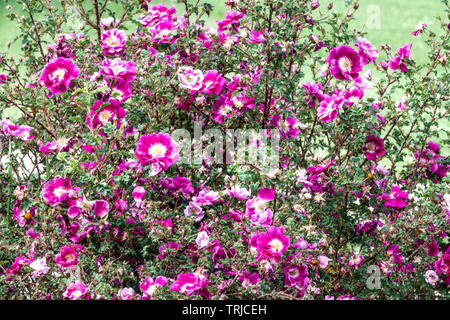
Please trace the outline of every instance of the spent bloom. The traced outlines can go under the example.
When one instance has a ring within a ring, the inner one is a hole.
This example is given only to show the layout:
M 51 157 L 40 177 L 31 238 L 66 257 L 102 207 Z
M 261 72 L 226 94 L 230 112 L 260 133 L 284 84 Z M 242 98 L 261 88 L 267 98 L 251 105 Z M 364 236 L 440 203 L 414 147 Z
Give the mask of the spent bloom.
M 439 277 L 438 276 L 434 270 L 427 270 L 424 276 L 427 283 L 433 286 L 439 281 Z
M 34 270 L 32 274 L 32 277 L 39 277 L 44 275 L 47 274 L 50 268 L 47 265 L 46 258 L 44 257 L 40 259 L 37 259 L 31 263 L 30 264 L 29 266 Z
M 354 45 L 359 48 L 359 53 L 361 60 L 362 65 L 366 65 L 370 63 L 375 63 L 375 60 L 378 59 L 379 55 L 379 51 L 374 47 L 372 45 L 367 39 L 358 36 L 357 40 L 358 42 Z
M 118 294 L 121 300 L 133 300 L 136 294 L 133 288 L 126 287 L 119 290 Z
M 144 297 L 145 298 L 149 298 L 153 296 L 157 289 L 163 287 L 167 284 L 168 280 L 167 278 L 163 276 L 157 276 L 155 280 L 151 277 L 149 276 L 145 278 L 144 282 L 140 284 L 140 288 L 143 293 Z
M 262 32 L 261 31 L 253 30 L 250 35 L 248 41 L 249 44 L 256 43 L 261 43 L 265 41 L 265 38 Z
M 203 231 L 199 232 L 196 239 L 196 243 L 198 247 L 198 249 L 203 249 L 209 246 L 210 242 L 210 238 L 207 232 L 206 231 Z
M 413 36 L 417 36 L 424 31 L 427 27 L 427 25 L 422 23 L 421 23 L 416 27 L 418 28 L 414 31 L 412 33 Z
M 390 69 L 395 70 L 399 69 L 400 67 L 401 72 L 405 73 L 409 70 L 408 69 L 404 61 L 410 58 L 410 54 L 412 45 L 411 43 L 402 47 L 397 50 L 398 55 L 393 58 L 390 60 L 388 65 Z

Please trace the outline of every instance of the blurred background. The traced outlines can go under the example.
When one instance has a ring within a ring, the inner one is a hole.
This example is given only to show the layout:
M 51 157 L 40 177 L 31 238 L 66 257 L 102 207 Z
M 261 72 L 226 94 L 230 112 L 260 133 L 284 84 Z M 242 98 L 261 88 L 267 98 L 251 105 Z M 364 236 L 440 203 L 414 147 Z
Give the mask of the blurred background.
M 352 23 L 356 27 L 364 28 L 368 32 L 367 37 L 374 45 L 378 46 L 387 42 L 395 49 L 407 43 L 413 42 L 412 58 L 420 62 L 426 58 L 423 43 L 421 37 L 413 37 L 411 33 L 419 23 L 424 23 L 428 25 L 431 30 L 439 30 L 435 16 L 444 15 L 443 9 L 444 7 L 440 0 L 360 0 L 360 7 L 355 16 L 356 20 Z M 0 50 L 5 50 L 7 41 L 12 40 L 19 34 L 15 21 L 9 21 L 6 17 L 6 6 L 10 5 L 16 10 L 21 10 L 24 0 L 0 0 Z M 200 4 L 207 2 L 213 5 L 213 11 L 210 17 L 205 16 L 207 24 L 214 26 L 216 21 L 223 19 L 226 9 L 225 0 L 201 0 Z M 330 2 L 334 2 L 334 10 L 343 13 L 345 12 L 345 0 L 320 0 L 320 9 L 324 10 Z M 162 3 L 168 6 L 175 5 L 178 15 L 182 15 L 184 6 L 175 0 L 167 0 L 163 1 L 152 1 L 151 4 Z M 20 51 L 20 43 L 15 43 L 10 50 L 14 53 Z

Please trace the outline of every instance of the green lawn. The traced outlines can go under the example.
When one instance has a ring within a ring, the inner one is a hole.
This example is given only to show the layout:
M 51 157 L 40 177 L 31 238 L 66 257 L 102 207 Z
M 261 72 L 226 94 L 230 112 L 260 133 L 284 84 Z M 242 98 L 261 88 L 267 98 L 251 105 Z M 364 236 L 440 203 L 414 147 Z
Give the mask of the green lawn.
M 385 43 L 391 44 L 394 49 L 409 42 L 413 42 L 412 58 L 416 59 L 420 62 L 425 59 L 424 46 L 420 38 L 413 37 L 411 33 L 421 21 L 427 24 L 436 31 L 438 22 L 433 18 L 443 13 L 443 6 L 440 0 L 361 0 L 359 9 L 354 21 L 354 25 L 359 26 L 364 26 L 368 33 L 367 37 L 373 44 L 378 46 Z M 4 50 L 6 46 L 6 42 L 13 39 L 18 33 L 14 23 L 5 18 L 5 1 L 1 1 L 2 5 L 0 8 L 0 50 Z M 200 3 L 209 2 L 214 6 L 214 11 L 211 16 L 206 18 L 207 23 L 211 25 L 215 25 L 215 21 L 222 19 L 226 10 L 223 0 L 211 0 L 207 1 L 201 0 Z M 334 0 L 335 9 L 341 12 L 345 11 L 345 0 Z M 169 6 L 174 4 L 180 14 L 183 10 L 183 4 L 165 0 L 164 3 Z M 16 8 L 20 8 L 21 1 L 17 0 L 9 0 L 6 2 Z M 321 0 L 321 9 L 325 8 L 331 0 Z M 13 48 L 15 53 L 21 46 L 17 43 Z M 151 3 L 156 3 L 159 1 L 154 1 Z

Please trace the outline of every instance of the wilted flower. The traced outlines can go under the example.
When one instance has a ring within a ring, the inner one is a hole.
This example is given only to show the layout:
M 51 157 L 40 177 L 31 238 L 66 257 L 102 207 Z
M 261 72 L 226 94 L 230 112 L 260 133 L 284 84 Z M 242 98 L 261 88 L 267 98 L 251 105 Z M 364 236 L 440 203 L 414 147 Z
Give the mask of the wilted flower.
M 140 288 L 143 293 L 145 298 L 151 298 L 154 294 L 157 289 L 165 286 L 168 282 L 167 278 L 163 276 L 158 276 L 154 281 L 152 277 L 149 276 L 145 278 L 144 282 L 140 284 Z
M 86 285 L 82 282 L 78 280 L 77 281 L 70 283 L 63 295 L 63 296 L 72 300 L 77 300 L 85 296 L 88 291 L 88 289 Z
M 388 65 L 392 70 L 396 70 L 400 67 L 401 72 L 405 73 L 409 70 L 408 69 L 404 61 L 405 59 L 409 59 L 411 50 L 412 44 L 407 44 L 397 50 L 398 55 L 390 60 Z

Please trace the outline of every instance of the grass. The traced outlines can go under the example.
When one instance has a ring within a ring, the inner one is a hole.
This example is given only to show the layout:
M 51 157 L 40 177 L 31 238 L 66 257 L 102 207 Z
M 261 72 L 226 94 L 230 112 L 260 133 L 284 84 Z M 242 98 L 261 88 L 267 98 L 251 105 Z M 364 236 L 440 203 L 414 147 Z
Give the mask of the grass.
M 420 22 L 426 23 L 433 30 L 438 30 L 438 22 L 433 18 L 443 13 L 443 5 L 440 0 L 361 0 L 359 9 L 355 17 L 357 19 L 351 24 L 354 26 L 362 27 L 368 32 L 367 37 L 374 45 L 378 46 L 385 43 L 390 44 L 394 49 L 412 41 L 413 45 L 412 58 L 420 62 L 426 60 L 425 48 L 424 44 L 420 37 L 414 37 L 410 34 Z M 5 1 L 0 1 L 0 5 L 3 4 L 0 8 L 0 50 L 5 50 L 7 41 L 14 39 L 19 33 L 14 23 L 5 18 L 6 8 Z M 210 17 L 206 17 L 207 24 L 211 25 L 215 25 L 215 21 L 223 19 L 224 14 L 227 9 L 223 0 L 201 0 L 200 4 L 207 2 L 212 4 L 214 8 L 213 12 Z M 164 1 L 153 1 L 152 3 L 164 2 L 168 6 L 173 4 L 177 9 L 178 14 L 183 13 L 184 5 L 174 0 L 166 0 Z M 345 0 L 334 0 L 334 9 L 341 13 L 345 12 Z M 16 10 L 21 8 L 20 0 L 10 0 L 6 4 L 12 5 Z M 320 0 L 321 5 L 320 8 L 323 9 L 332 1 L 326 0 Z M 12 49 L 12 53 L 20 51 L 20 44 L 15 44 Z

